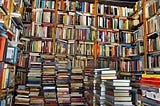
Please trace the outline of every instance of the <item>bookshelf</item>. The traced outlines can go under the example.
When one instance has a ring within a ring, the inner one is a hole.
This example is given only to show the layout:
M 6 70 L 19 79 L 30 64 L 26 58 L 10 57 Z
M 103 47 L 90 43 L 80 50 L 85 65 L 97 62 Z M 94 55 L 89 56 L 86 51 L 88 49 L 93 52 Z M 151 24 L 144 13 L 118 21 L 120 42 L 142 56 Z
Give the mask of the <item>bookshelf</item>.
M 45 105 L 50 106 L 53 102 L 56 106 L 58 103 L 63 104 L 78 104 L 78 102 L 84 105 L 85 103 L 92 104 L 91 101 L 95 100 L 95 96 L 88 86 L 92 85 L 93 78 L 94 74 L 93 73 L 95 68 L 109 68 L 117 71 L 117 78 L 130 79 L 134 94 L 132 99 L 139 102 L 140 100 L 137 93 L 140 88 L 139 83 L 142 74 L 147 73 L 158 73 L 160 64 L 159 61 L 159 28 L 160 24 L 159 11 L 159 0 L 140 0 L 136 2 L 128 1 L 118 1 L 90 0 L 76 0 L 78 1 L 70 0 L 32 0 L 23 1 L 9 0 L 4 0 L 4 2 L 0 3 L 0 25 L 2 26 L 0 39 L 2 40 L 2 46 L 0 47 L 4 55 L 0 55 L 1 64 L 6 67 L 0 69 L 8 71 L 1 72 L 2 79 L 14 79 L 16 87 L 9 92 L 6 93 L 6 89 L 10 89 L 10 87 L 15 85 L 7 85 L 2 89 L 0 91 L 3 95 L 1 103 L 3 104 L 6 99 L 13 96 L 12 91 L 16 90 L 15 103 L 17 105 L 31 104 L 34 105 Z M 10 76 L 3 78 L 5 73 L 12 74 L 17 77 L 10 78 Z M 146 101 L 145 95 L 141 102 L 147 104 L 151 104 Z M 15 58 L 10 58 L 9 52 L 13 52 Z M 81 77 L 80 79 L 74 77 L 77 76 Z M 77 85 L 81 87 L 78 88 L 74 87 Z M 82 77 L 86 78 L 82 82 Z M 88 99 L 86 95 L 91 95 Z M 63 82 L 63 80 L 67 80 L 68 82 Z M 79 70 L 75 72 L 75 74 L 73 70 Z M 21 99 L 22 95 L 25 99 Z M 86 90 L 82 90 L 83 87 Z M 78 93 L 80 95 L 74 95 Z M 86 99 L 82 98 L 85 96 Z
M 18 53 L 20 48 L 19 47 L 22 43 L 20 42 L 19 37 L 20 37 L 22 32 L 23 26 L 21 15 L 19 12 L 19 9 L 20 11 L 22 6 L 20 6 L 17 10 L 16 5 L 17 2 L 12 0 L 4 0 L 0 2 L 0 21 L 1 30 L 0 39 L 1 39 L 0 42 L 1 47 L 0 48 L 1 49 L 0 62 L 1 69 L 0 70 L 0 81 L 1 79 L 0 93 L 1 97 L 0 98 L 0 105 L 13 105 L 14 99 L 14 95 L 16 87 L 15 88 L 16 83 L 16 79 L 15 78 L 17 74 L 16 73 L 16 69 L 17 67 L 21 67 L 19 63 L 18 63 L 19 53 Z M 24 3 L 20 4 L 23 5 L 23 4 Z
M 146 93 L 144 93 L 144 87 L 155 88 L 155 84 L 157 84 L 157 82 L 159 74 L 158 72 L 159 68 L 158 57 L 159 57 L 158 46 L 157 42 L 159 38 L 159 19 L 159 2 L 158 0 L 156 1 L 145 1 L 144 8 L 145 6 L 144 12 L 145 10 L 144 18 L 145 16 L 144 25 L 146 25 L 145 32 L 145 40 L 144 40 L 146 45 L 148 45 L 145 48 L 145 54 L 146 62 L 145 66 L 146 66 L 145 74 L 142 75 L 141 83 L 142 95 L 142 104 L 158 105 L 158 102 L 159 100 L 155 98 L 150 97 L 152 96 L 147 96 Z M 147 88 L 146 91 L 147 93 L 152 93 Z M 154 90 L 155 95 L 157 95 L 157 94 Z M 159 88 L 158 86 L 157 88 Z M 155 103 L 154 101 L 155 99 Z

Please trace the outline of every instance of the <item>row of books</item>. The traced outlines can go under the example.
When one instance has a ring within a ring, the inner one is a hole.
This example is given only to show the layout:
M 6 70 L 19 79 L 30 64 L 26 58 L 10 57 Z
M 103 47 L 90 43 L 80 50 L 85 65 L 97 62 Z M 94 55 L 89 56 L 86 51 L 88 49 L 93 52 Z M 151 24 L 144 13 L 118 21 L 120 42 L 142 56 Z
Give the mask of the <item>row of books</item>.
M 121 64 L 121 71 L 124 72 L 129 72 L 142 71 L 144 70 L 144 66 L 143 65 L 144 61 L 142 57 L 140 57 L 140 58 L 128 61 L 121 61 L 120 66 Z
M 160 2 L 159 4 L 160 1 L 158 0 L 154 0 L 156 1 L 148 1 L 146 4 L 146 18 L 149 18 L 156 14 L 156 13 L 160 7 Z
M 158 32 L 159 30 L 160 19 L 159 15 L 157 15 L 151 18 L 152 19 L 147 20 L 146 25 L 147 23 L 147 31 L 146 31 L 149 37 L 150 35 L 151 34 L 155 32 Z
M 160 68 L 160 63 L 159 62 L 160 58 L 159 54 L 157 55 L 155 55 L 151 56 L 153 55 L 148 56 L 148 68 L 151 69 L 158 70 L 159 66 Z
M 60 24 L 69 25 L 74 25 L 91 26 L 95 26 L 95 21 L 94 16 L 86 14 L 85 16 L 85 14 L 77 13 L 76 14 L 72 12 L 67 13 L 69 14 L 62 12 L 58 12 L 58 22 L 56 23 Z M 99 29 L 100 28 L 117 29 L 127 29 L 127 31 L 130 27 L 128 26 L 132 26 L 129 24 L 129 20 L 125 18 L 126 19 L 122 18 L 111 18 L 113 17 L 108 18 L 103 16 L 98 16 L 97 21 Z M 55 22 L 55 13 L 53 12 L 46 12 L 42 10 L 44 9 L 36 9 L 32 10 L 32 21 L 36 22 L 37 24 L 46 23 L 50 23 L 54 24 Z
M 159 51 L 160 49 L 160 45 L 159 47 L 160 43 L 159 45 L 160 40 L 160 36 L 157 34 L 155 34 L 153 38 L 154 39 L 148 39 L 148 46 L 149 44 L 148 49 L 149 52 Z
M 109 31 L 98 30 L 98 38 L 97 38 L 99 42 L 108 43 L 118 43 L 119 39 L 118 41 L 119 36 L 119 32 L 117 31 L 113 31 L 107 30 Z
M 0 104 L 3 105 L 11 105 L 13 100 L 13 95 L 15 83 L 14 81 L 15 73 L 15 67 L 13 65 L 1 62 L 0 65 L 0 95 L 1 93 L 0 99 L 1 97 L 0 102 Z
M 68 41 L 68 42 L 63 40 L 57 39 L 56 44 L 56 53 L 63 54 L 67 54 L 67 53 L 71 54 L 75 55 L 73 54 L 82 55 L 93 55 L 93 51 L 92 53 L 94 43 L 93 42 L 89 42 L 75 41 L 70 42 L 72 41 Z M 68 50 L 67 48 L 68 46 Z
M 1 69 L 0 67 L 1 72 L 0 70 L 0 77 L 1 75 L 0 79 L 1 81 L 0 82 L 1 82 L 0 86 L 1 84 L 0 89 L 3 90 L 1 89 L 6 89 L 11 87 L 12 88 L 13 87 L 15 83 L 14 82 L 14 73 L 15 69 L 14 71 L 14 66 L 4 63 L 0 63 Z
M 136 56 L 144 53 L 143 46 L 143 42 L 139 42 L 134 46 L 133 46 L 130 44 L 119 44 L 121 45 L 116 44 L 110 45 L 112 44 L 108 45 L 106 44 L 102 44 L 98 43 L 100 44 L 95 44 L 94 46 L 98 51 L 95 52 L 97 53 L 94 52 L 96 55 L 102 57 L 100 56 L 105 57 L 125 57 Z
M 97 13 L 100 14 L 113 15 L 123 17 L 128 17 L 132 12 L 133 14 L 133 9 L 131 8 L 123 7 L 113 6 L 102 4 L 98 4 L 97 7 Z
M 36 39 L 37 38 L 33 39 L 25 39 L 25 38 L 20 40 L 24 41 L 24 47 L 25 45 L 24 51 L 32 52 L 47 53 L 49 54 L 52 53 L 53 46 L 51 45 L 53 45 L 52 42 L 53 42 L 52 39 L 44 39 L 42 40 L 41 38 L 39 39 L 40 38 Z M 30 46 L 29 44 L 30 42 Z
M 93 11 L 94 5 L 94 4 L 90 2 L 83 2 L 75 1 L 65 0 L 61 0 L 63 1 L 59 1 L 58 4 L 58 8 L 59 10 L 68 11 L 76 11 L 88 13 L 93 13 L 94 9 Z
M 32 13 L 31 11 L 27 11 L 27 9 L 26 9 L 23 14 L 23 17 L 22 18 L 24 22 L 31 22 L 31 21 L 32 17 L 31 19 Z
M 80 27 L 77 26 L 76 28 L 72 27 L 60 26 L 56 28 L 56 37 L 57 39 L 70 40 L 74 40 L 89 41 L 94 41 L 96 37 L 96 32 L 91 30 L 90 28 L 84 28 L 80 26 Z
M 120 42 L 123 43 L 132 43 L 132 33 L 131 32 L 121 31 L 120 32 Z
M 135 41 L 135 42 L 139 40 L 142 40 L 144 35 L 144 26 L 143 25 L 139 27 L 138 28 L 138 29 L 133 32 L 133 41 Z
M 144 50 L 143 41 L 140 41 L 138 42 L 134 45 L 126 44 L 121 44 L 119 47 L 119 52 L 120 50 L 119 55 L 121 57 L 129 57 L 136 56 L 140 55 L 144 53 L 144 52 L 143 48 Z
M 115 67 L 113 68 L 110 67 L 110 66 L 112 66 L 112 65 L 109 65 L 112 64 L 112 61 L 109 62 L 109 59 L 106 58 L 106 59 L 105 58 L 98 58 L 97 65 L 98 68 L 104 68 L 104 67 L 109 67 L 110 69 L 116 69 Z M 113 64 L 115 64 L 113 63 Z M 113 61 L 114 62 L 114 61 Z M 114 66 L 114 65 L 113 66 Z
M 118 26 L 121 21 L 117 18 L 112 18 L 108 17 L 110 18 L 102 16 L 98 16 L 97 18 L 98 18 L 97 24 L 98 22 L 98 27 L 101 28 L 114 29 L 119 29 L 119 27 Z
M 86 56 L 78 55 L 76 57 L 76 54 L 74 59 L 73 57 L 72 63 L 72 67 L 79 67 L 83 69 L 85 69 L 87 67 L 92 67 L 94 63 L 93 64 L 93 59 L 90 59 L 90 57 L 87 58 Z M 91 55 L 91 57 L 92 57 L 92 56 Z
M 27 3 L 29 4 L 27 5 L 32 5 L 33 8 L 42 8 L 55 9 L 55 1 L 50 1 L 52 0 L 47 1 L 43 0 L 37 0 L 33 1 L 29 1 Z M 32 3 L 33 4 L 31 4 L 31 3 Z

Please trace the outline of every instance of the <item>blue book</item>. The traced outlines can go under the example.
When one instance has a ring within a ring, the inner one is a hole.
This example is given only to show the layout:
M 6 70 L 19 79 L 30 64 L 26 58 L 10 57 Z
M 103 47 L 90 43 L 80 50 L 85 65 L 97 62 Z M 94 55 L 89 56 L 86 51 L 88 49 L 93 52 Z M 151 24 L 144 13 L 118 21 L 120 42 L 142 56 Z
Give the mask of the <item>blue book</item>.
M 137 70 L 137 60 L 134 60 L 134 70 Z
M 40 1 L 38 0 L 36 0 L 36 8 L 39 8 L 39 5 Z
M 81 11 L 84 12 L 84 2 L 82 2 L 81 5 Z
M 107 24 L 107 19 L 105 18 L 103 18 L 103 27 L 106 28 L 107 27 L 106 22 Z
M 41 3 L 41 8 L 45 8 L 45 0 L 42 0 Z
M 143 103 L 147 104 L 151 106 L 159 106 L 160 104 L 150 99 L 144 97 L 141 99 L 142 103 Z

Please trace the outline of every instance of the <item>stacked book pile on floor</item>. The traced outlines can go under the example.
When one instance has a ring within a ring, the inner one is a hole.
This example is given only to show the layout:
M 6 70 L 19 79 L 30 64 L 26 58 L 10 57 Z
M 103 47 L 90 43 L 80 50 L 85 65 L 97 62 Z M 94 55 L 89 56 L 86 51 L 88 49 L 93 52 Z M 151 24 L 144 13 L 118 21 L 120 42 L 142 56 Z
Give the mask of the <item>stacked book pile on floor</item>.
M 112 79 L 116 79 L 117 78 L 116 75 L 116 70 L 111 70 L 108 68 L 101 68 L 99 69 L 95 69 L 94 72 L 94 76 L 93 87 L 94 85 L 93 93 L 94 95 L 93 100 L 93 104 L 95 105 L 99 105 L 103 106 L 105 104 L 106 96 L 105 97 L 106 93 L 106 86 L 105 84 L 106 80 Z
M 83 84 L 83 72 L 81 68 L 73 68 L 71 71 L 70 87 L 71 97 L 71 105 L 79 105 L 77 106 L 82 105 L 83 106 L 84 104 L 84 100 L 83 93 L 84 95 L 83 91 L 84 93 Z
M 57 59 L 56 57 L 56 65 L 57 73 L 56 80 L 57 94 L 58 104 L 64 105 L 66 104 L 70 104 L 70 79 L 69 81 L 70 77 L 70 71 L 69 60 L 65 58 L 58 57 Z
M 25 87 L 27 86 L 23 85 L 18 85 L 17 90 L 16 89 L 17 94 L 15 98 L 15 104 L 18 105 L 29 105 L 30 100 L 29 95 L 29 89 Z
M 55 85 L 56 79 L 56 74 L 55 67 L 54 56 L 50 55 L 41 55 L 41 57 L 43 60 L 43 67 L 42 74 L 43 72 L 42 77 L 42 83 L 43 91 L 45 106 L 54 106 L 52 105 L 57 104 L 56 89 L 56 83 Z
M 93 94 L 92 96 L 93 92 L 93 87 L 94 73 L 93 69 L 88 69 L 90 70 L 86 69 L 84 71 L 84 91 L 85 89 L 84 93 L 86 105 L 87 104 L 90 106 L 94 105 L 93 104 L 93 101 L 92 103 L 93 99 Z
M 132 90 L 132 87 L 130 85 L 130 80 L 120 80 L 117 79 L 113 80 L 107 80 L 105 83 L 106 93 L 105 97 L 106 101 L 105 99 L 105 104 L 108 106 L 132 106 L 132 102 L 131 98 L 132 98 L 130 94 L 130 90 Z
M 41 93 L 41 86 L 42 88 L 41 84 L 42 80 L 41 81 L 42 73 L 42 63 L 41 58 L 39 53 L 30 53 L 29 56 L 29 68 L 28 66 L 29 70 L 27 84 L 27 85 L 30 89 L 29 98 L 30 96 L 30 105 L 37 106 L 42 105 L 44 104 L 43 97 Z

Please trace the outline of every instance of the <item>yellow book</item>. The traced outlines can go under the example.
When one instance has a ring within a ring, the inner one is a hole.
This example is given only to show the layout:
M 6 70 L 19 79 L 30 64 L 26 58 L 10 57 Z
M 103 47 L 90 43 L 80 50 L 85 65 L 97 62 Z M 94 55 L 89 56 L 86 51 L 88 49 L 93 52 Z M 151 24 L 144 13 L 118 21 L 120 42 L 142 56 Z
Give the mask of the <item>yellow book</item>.
M 4 87 L 5 81 L 5 77 L 6 73 L 5 69 L 3 69 L 2 79 L 2 83 L 1 88 L 2 90 Z
M 36 0 L 33 0 L 32 7 L 33 8 L 37 7 L 36 6 Z
M 155 74 L 151 75 L 153 74 L 142 74 L 142 78 L 160 78 L 160 75 Z

